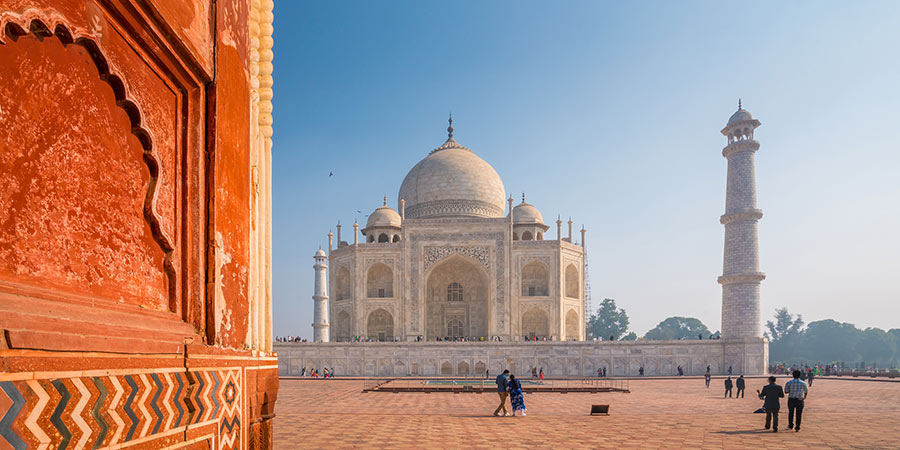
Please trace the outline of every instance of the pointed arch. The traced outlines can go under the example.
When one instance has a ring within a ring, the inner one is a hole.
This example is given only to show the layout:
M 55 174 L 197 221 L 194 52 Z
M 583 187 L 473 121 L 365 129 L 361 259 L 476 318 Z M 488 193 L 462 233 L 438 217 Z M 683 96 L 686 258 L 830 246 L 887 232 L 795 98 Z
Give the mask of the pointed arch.
M 543 309 L 537 307 L 533 307 L 522 315 L 522 335 L 529 338 L 540 338 L 549 337 L 549 318 L 547 314 Z
M 383 308 L 378 308 L 370 313 L 367 319 L 367 338 L 379 341 L 392 341 L 394 336 L 393 331 L 393 315 Z
M 529 297 L 536 296 L 549 296 L 549 270 L 545 264 L 539 261 L 531 261 L 522 268 L 521 275 L 521 295 Z
M 566 266 L 565 273 L 565 296 L 571 298 L 580 298 L 580 279 L 579 272 L 574 263 L 571 263 Z
M 566 332 L 565 336 L 566 340 L 578 340 L 580 337 L 580 326 L 581 322 L 579 319 L 579 315 L 574 309 L 570 309 L 566 314 L 565 319 L 565 328 Z
M 335 295 L 335 300 L 340 300 L 349 299 L 351 290 L 350 287 L 350 272 L 346 266 L 342 266 L 337 269 L 335 276 L 335 285 L 334 289 Z
M 366 292 L 368 298 L 393 298 L 393 271 L 386 264 L 378 262 L 372 265 L 367 271 Z

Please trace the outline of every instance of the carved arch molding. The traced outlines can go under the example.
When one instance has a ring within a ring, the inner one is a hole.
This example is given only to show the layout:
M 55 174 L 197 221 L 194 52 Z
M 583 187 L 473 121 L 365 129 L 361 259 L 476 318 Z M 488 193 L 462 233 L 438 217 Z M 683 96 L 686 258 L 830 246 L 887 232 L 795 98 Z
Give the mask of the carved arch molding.
M 192 62 L 180 59 L 178 50 L 131 29 L 131 21 L 150 20 L 135 6 L 130 12 L 137 16 L 124 18 L 104 9 L 122 7 L 88 3 L 81 11 L 61 13 L 50 9 L 0 10 L 0 53 L 4 62 L 0 70 L 0 163 L 0 207 L 8 214 L 0 214 L 0 295 L 15 294 L 22 304 L 0 301 L 12 311 L 37 310 L 44 304 L 65 302 L 71 319 L 88 319 L 97 308 L 139 315 L 161 331 L 149 341 L 179 341 L 202 330 L 205 324 L 204 260 L 206 201 L 203 109 L 207 77 Z M 19 340 L 12 336 L 13 345 L 41 348 L 40 334 L 53 335 L 49 328 Z M 132 344 L 123 342 L 98 349 L 97 342 L 70 349 L 134 350 Z M 124 317 L 109 326 L 124 328 L 137 326 L 135 320 Z M 147 342 L 146 350 L 168 351 L 172 345 Z M 0 328 L 15 329 L 0 319 Z

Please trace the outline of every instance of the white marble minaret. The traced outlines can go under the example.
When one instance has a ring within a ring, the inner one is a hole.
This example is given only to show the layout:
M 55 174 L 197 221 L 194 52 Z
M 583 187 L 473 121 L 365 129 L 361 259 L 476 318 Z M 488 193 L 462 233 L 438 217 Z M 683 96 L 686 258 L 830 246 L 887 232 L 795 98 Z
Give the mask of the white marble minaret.
M 727 339 L 761 338 L 760 311 L 760 283 L 766 276 L 759 268 L 758 237 L 757 224 L 763 213 L 757 206 L 754 156 L 760 145 L 754 138 L 754 130 L 762 124 L 747 111 L 743 109 L 739 100 L 738 109 L 730 118 L 721 133 L 727 137 L 728 144 L 724 148 L 722 154 L 728 160 L 727 179 L 726 210 L 719 220 L 725 227 L 723 275 L 717 279 L 723 288 L 722 307 L 722 338 Z
M 327 282 L 327 265 L 326 261 L 327 257 L 326 253 L 320 248 L 314 256 L 315 263 L 314 266 L 315 271 L 314 292 L 313 299 L 315 303 L 314 310 L 314 322 L 312 325 L 314 329 L 314 342 L 329 342 L 329 328 Z

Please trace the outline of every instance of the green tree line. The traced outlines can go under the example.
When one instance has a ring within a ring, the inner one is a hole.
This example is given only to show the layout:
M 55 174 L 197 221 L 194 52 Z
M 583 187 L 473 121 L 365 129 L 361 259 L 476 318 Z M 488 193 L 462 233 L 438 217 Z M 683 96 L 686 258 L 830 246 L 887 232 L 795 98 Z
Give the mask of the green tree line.
M 861 368 L 870 367 L 883 368 L 900 366 L 900 328 L 885 330 L 874 328 L 861 329 L 852 324 L 828 319 L 805 323 L 800 315 L 793 315 L 785 308 L 777 309 L 772 320 L 767 321 L 764 335 L 770 340 L 769 359 L 772 364 L 782 363 L 788 366 L 795 364 L 838 363 L 850 368 Z M 617 307 L 614 299 L 607 298 L 602 301 L 596 313 L 590 316 L 587 327 L 587 333 L 590 339 L 615 340 L 673 340 L 718 337 L 719 332 L 712 333 L 699 319 L 688 317 L 668 317 L 640 338 L 634 331 L 629 331 L 629 320 L 625 309 Z
M 861 329 L 852 324 L 839 322 L 831 319 L 820 320 L 805 324 L 801 316 L 791 314 L 786 307 L 776 310 L 773 320 L 767 321 L 765 336 L 770 340 L 769 353 L 770 362 L 788 365 L 812 363 L 842 363 L 847 367 L 896 367 L 900 361 L 900 328 L 885 330 L 872 327 Z

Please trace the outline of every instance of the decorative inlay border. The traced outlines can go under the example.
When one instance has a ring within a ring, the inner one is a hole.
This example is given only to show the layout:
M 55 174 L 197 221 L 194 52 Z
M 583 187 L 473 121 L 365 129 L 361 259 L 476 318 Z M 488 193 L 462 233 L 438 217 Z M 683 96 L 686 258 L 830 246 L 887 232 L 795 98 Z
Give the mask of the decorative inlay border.
M 496 218 L 503 217 L 505 209 L 496 205 L 487 202 L 476 200 L 461 200 L 451 199 L 449 200 L 439 200 L 415 204 L 407 207 L 405 211 L 406 217 L 413 219 L 423 217 L 429 217 L 447 215 L 469 215 L 492 218 Z
M 487 247 L 475 246 L 426 246 L 424 249 L 424 270 L 426 271 L 433 265 L 439 261 L 453 254 L 459 253 L 474 259 L 483 265 L 486 269 L 490 270 L 490 252 Z
M 0 381 L 0 395 L 11 399 L 10 406 L 0 412 L 0 442 L 5 440 L 13 449 L 40 448 L 78 448 L 123 447 L 142 444 L 191 429 L 212 425 L 217 426 L 218 449 L 242 448 L 242 421 L 243 377 L 240 368 L 226 369 L 186 370 L 182 367 L 150 371 L 97 376 L 48 378 Z M 54 377 L 54 373 L 45 373 L 46 377 Z

